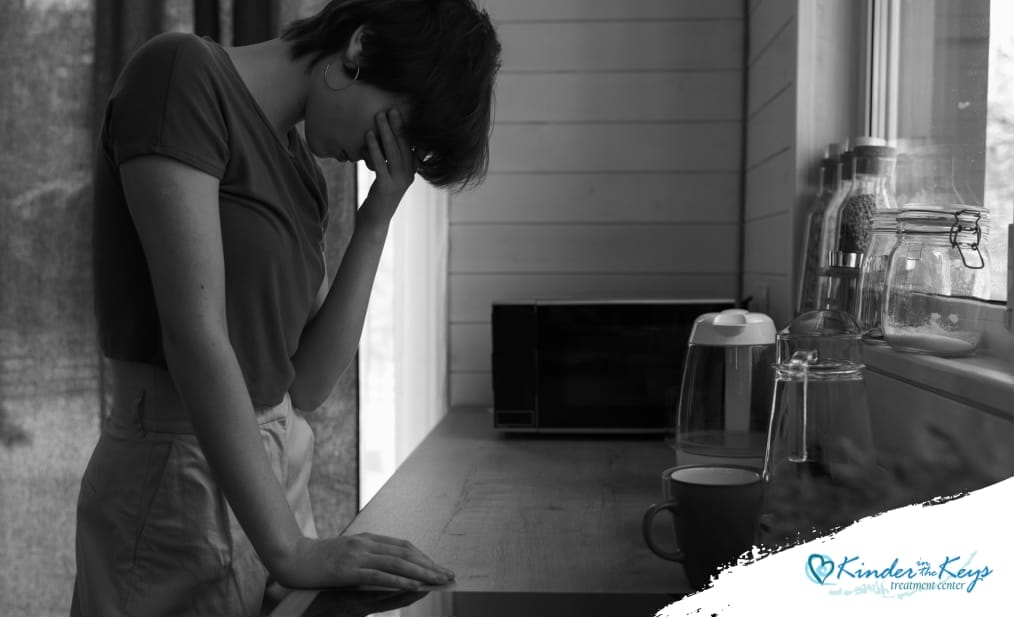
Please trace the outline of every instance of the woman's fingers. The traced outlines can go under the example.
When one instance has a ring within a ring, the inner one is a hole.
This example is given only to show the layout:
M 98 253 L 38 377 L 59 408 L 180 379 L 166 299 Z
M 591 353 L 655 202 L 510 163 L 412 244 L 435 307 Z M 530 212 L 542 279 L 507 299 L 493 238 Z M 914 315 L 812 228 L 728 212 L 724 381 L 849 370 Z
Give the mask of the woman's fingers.
M 383 111 L 378 113 L 375 120 L 377 127 L 377 133 L 380 139 L 380 144 L 382 148 L 388 164 L 388 168 L 393 174 L 401 169 L 401 164 L 402 155 L 393 131 L 388 119 L 388 111 Z
M 359 571 L 360 577 L 360 585 L 370 586 L 374 586 L 404 590 L 417 590 L 421 588 L 422 584 L 419 580 L 407 577 L 399 576 L 383 570 L 363 568 Z
M 385 155 L 382 150 L 374 130 L 368 130 L 366 138 L 367 155 L 369 159 L 370 166 L 376 174 L 387 174 L 388 170 L 386 162 Z
M 400 556 L 389 554 L 372 554 L 364 558 L 361 567 L 367 570 L 374 570 L 400 577 L 432 585 L 442 585 L 448 583 L 449 578 L 439 571 L 424 566 Z
M 448 577 L 454 579 L 454 572 L 437 564 L 409 541 L 377 534 L 364 533 L 364 536 L 379 543 L 391 546 L 401 553 L 396 554 L 426 567 L 442 573 Z
M 423 553 L 406 541 L 378 535 L 361 534 L 346 538 L 347 544 L 357 557 L 355 566 L 361 577 L 373 577 L 367 571 L 376 571 L 409 580 L 437 585 L 445 584 L 453 578 L 449 571 L 438 566 Z
M 401 162 L 411 174 L 415 172 L 415 163 L 414 154 L 410 145 L 402 116 L 400 112 L 396 109 L 389 110 L 388 118 L 395 138 L 396 138 Z
M 375 115 L 375 127 L 367 131 L 365 138 L 367 165 L 375 172 L 376 177 L 370 188 L 367 199 L 359 212 L 373 217 L 387 222 L 394 213 L 405 192 L 413 182 L 416 170 L 415 159 L 408 142 L 403 120 L 396 110 L 386 110 Z

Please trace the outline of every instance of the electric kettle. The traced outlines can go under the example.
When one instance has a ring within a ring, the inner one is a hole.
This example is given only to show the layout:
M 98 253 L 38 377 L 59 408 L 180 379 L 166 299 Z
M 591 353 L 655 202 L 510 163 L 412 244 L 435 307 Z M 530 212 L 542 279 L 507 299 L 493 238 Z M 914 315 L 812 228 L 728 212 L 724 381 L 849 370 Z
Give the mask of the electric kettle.
M 731 309 L 720 312 L 705 313 L 695 320 L 688 342 L 675 428 L 677 465 L 709 463 L 725 463 L 762 469 L 769 419 L 775 357 L 776 330 L 770 316 L 741 309 Z

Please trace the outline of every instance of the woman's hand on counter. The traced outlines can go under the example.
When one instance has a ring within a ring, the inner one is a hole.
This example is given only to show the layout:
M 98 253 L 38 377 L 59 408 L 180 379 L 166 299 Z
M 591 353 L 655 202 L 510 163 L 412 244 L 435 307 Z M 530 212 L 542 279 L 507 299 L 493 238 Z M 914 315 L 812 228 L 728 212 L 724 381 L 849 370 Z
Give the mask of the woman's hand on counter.
M 454 579 L 454 573 L 438 565 L 409 542 L 401 539 L 366 533 L 320 539 L 304 538 L 292 554 L 292 558 L 275 576 L 284 585 L 295 588 L 331 588 L 361 586 L 374 586 L 406 590 L 417 590 L 423 585 L 443 585 Z

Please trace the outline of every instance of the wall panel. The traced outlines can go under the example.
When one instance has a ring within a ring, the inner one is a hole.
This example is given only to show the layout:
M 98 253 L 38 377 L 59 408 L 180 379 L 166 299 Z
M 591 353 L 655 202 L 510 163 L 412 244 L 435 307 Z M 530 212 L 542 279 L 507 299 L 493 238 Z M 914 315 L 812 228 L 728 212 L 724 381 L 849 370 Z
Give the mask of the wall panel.
M 781 92 L 793 85 L 796 77 L 796 67 L 794 63 L 786 63 L 785 58 L 795 56 L 797 40 L 795 21 L 789 21 L 778 33 L 776 37 L 760 56 L 751 64 L 748 76 L 748 90 L 751 94 L 748 114 L 753 115 Z
M 453 278 L 449 292 L 449 317 L 454 323 L 489 322 L 493 303 L 500 300 L 563 298 L 584 300 L 614 298 L 650 299 L 654 298 L 685 299 L 735 298 L 736 278 L 734 274 L 676 273 L 642 274 L 575 273 L 561 274 L 532 273 L 528 274 L 459 274 Z
M 748 81 L 746 96 L 746 153 L 743 257 L 744 281 L 743 295 L 755 297 L 754 308 L 769 313 L 777 325 L 786 324 L 792 316 L 793 259 L 797 237 L 795 211 L 798 193 L 796 184 L 797 112 L 797 52 L 798 2 L 790 0 L 763 0 L 751 6 L 749 22 Z
M 742 63 L 743 33 L 741 20 L 688 21 L 682 20 L 561 22 L 555 21 L 506 22 L 497 26 L 503 49 L 502 58 L 504 72 L 531 71 L 546 71 L 685 70 L 689 69 L 738 70 Z
M 453 226 L 451 230 L 449 269 L 452 275 L 466 273 L 628 273 L 633 274 L 681 272 L 692 273 L 726 273 L 736 270 L 735 257 L 733 251 L 719 251 L 724 247 L 734 247 L 738 236 L 734 225 L 512 225 L 506 224 L 486 226 Z
M 677 0 L 485 0 L 503 44 L 503 68 L 499 77 L 487 183 L 474 190 L 451 195 L 449 238 L 449 393 L 452 404 L 492 404 L 489 368 L 491 304 L 500 298 L 736 298 L 743 127 L 744 4 L 739 0 L 704 2 Z
M 526 172 L 513 174 L 490 174 L 484 184 L 476 190 L 461 194 L 452 202 L 451 223 L 503 223 L 604 222 L 737 223 L 739 214 L 739 175 L 734 172 L 708 174 L 625 172 L 605 174 L 585 172 L 551 173 Z
M 795 92 L 791 83 L 774 98 L 749 117 L 747 141 L 747 165 L 749 169 L 763 160 L 786 150 L 795 148 Z
M 785 275 L 769 275 L 751 272 L 744 272 L 743 297 L 751 299 L 750 306 L 752 310 L 766 313 L 771 317 L 777 329 L 781 329 L 789 323 L 792 317 L 792 297 L 791 278 Z
M 646 123 L 673 121 L 739 121 L 742 109 L 743 83 L 741 72 L 736 70 L 701 72 L 692 71 L 650 71 L 575 72 L 548 72 L 504 73 L 498 78 L 495 114 L 498 123 L 589 122 L 608 122 L 629 121 Z
M 746 173 L 745 210 L 748 218 L 759 218 L 786 211 L 791 211 L 797 202 L 797 192 L 794 185 L 795 173 L 793 166 L 793 150 L 787 146 L 785 149 L 753 166 L 749 166 Z
M 749 23 L 750 31 L 749 41 L 748 64 L 752 67 L 758 60 L 760 56 L 770 52 L 769 48 L 781 31 L 792 26 L 788 25 L 795 19 L 798 8 L 798 0 L 761 0 L 751 11 Z
M 739 148 L 741 133 L 739 122 L 713 123 L 671 123 L 579 124 L 548 123 L 542 124 L 501 124 L 494 127 L 490 149 L 490 170 L 494 172 L 562 172 L 615 171 L 638 172 L 652 171 L 697 172 L 737 171 L 740 165 Z
M 741 19 L 743 11 L 742 0 L 661 0 L 479 0 L 479 4 L 485 7 L 496 21 L 503 23 L 512 21 L 597 20 L 671 19 Z
M 789 212 L 781 213 L 745 222 L 745 237 L 744 250 L 745 272 L 772 275 L 784 275 L 791 271 L 792 245 L 785 240 L 786 231 L 791 225 L 791 217 Z

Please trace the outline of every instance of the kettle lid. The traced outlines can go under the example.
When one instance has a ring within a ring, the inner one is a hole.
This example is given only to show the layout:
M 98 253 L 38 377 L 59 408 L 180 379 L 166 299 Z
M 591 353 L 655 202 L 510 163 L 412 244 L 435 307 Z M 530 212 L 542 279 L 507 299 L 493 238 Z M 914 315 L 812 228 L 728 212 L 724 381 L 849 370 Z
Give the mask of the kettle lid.
M 772 319 L 765 314 L 750 312 L 745 309 L 728 309 L 720 312 L 711 312 L 700 315 L 695 321 L 688 341 L 689 345 L 737 346 L 758 345 L 774 345 L 776 340 L 776 330 Z

